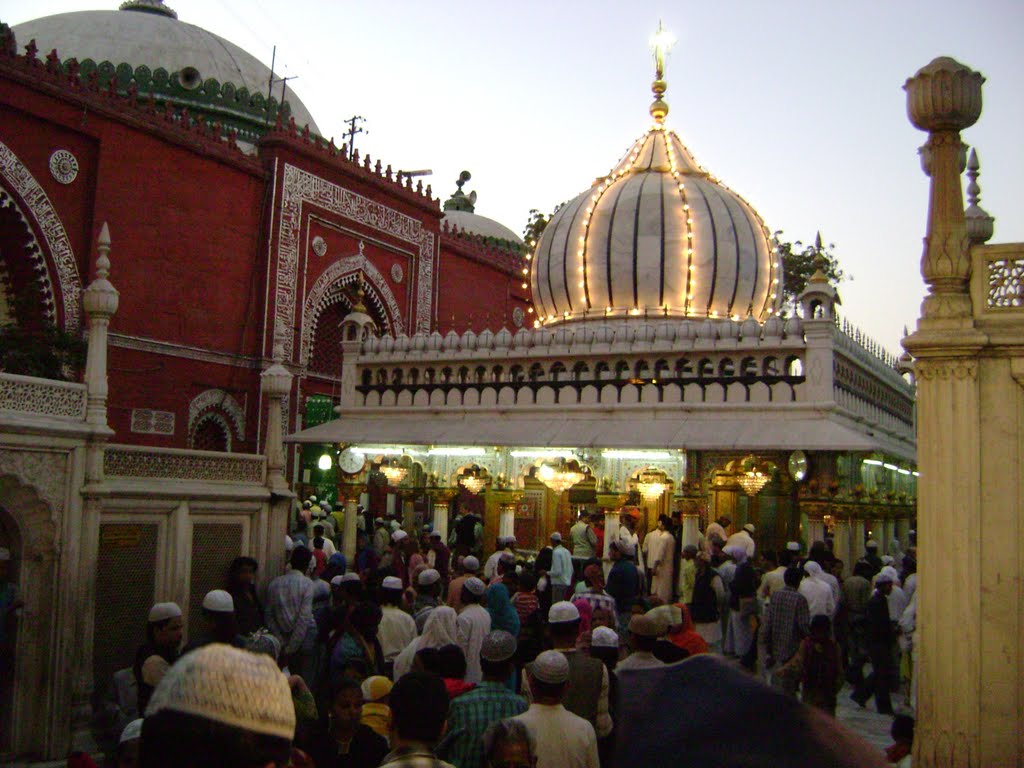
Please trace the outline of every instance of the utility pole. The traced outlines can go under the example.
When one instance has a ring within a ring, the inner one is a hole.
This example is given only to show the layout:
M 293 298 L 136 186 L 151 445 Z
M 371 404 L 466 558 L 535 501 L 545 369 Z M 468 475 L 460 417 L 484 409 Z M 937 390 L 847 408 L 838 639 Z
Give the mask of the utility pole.
M 279 82 L 282 84 L 281 97 L 279 105 L 279 110 L 283 110 L 286 92 L 287 82 L 292 79 L 297 79 L 297 76 L 293 76 L 281 78 L 275 77 L 276 53 L 276 44 L 273 48 L 270 75 L 268 79 L 267 110 L 266 125 L 270 123 L 270 101 L 272 97 L 272 91 L 274 84 Z
M 348 137 L 348 156 L 350 159 L 354 157 L 354 146 L 355 136 L 360 133 L 369 133 L 364 129 L 358 126 L 358 122 L 365 122 L 365 118 L 359 115 L 355 115 L 343 121 L 349 127 L 344 135 Z

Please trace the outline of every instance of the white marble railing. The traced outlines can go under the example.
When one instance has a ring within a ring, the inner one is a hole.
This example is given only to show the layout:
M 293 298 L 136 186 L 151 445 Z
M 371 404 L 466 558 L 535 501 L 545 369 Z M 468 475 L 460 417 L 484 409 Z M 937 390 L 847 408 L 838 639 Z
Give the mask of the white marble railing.
M 972 271 L 970 288 L 975 317 L 991 319 L 1024 313 L 1024 243 L 1003 244 L 978 246 L 972 249 Z
M 0 411 L 8 411 L 20 414 L 38 415 L 77 421 L 84 420 L 86 412 L 86 389 L 85 384 L 0 373 Z
M 104 474 L 108 477 L 166 479 L 205 482 L 244 483 L 263 484 L 266 479 L 266 458 L 261 455 L 224 453 L 179 449 L 157 448 L 121 445 L 111 445 L 106 448 L 104 456 Z

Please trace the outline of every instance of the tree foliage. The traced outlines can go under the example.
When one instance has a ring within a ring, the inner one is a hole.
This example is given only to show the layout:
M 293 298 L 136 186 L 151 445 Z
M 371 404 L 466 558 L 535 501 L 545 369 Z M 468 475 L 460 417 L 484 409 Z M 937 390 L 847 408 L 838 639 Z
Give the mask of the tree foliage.
M 33 281 L 13 297 L 13 321 L 0 326 L 0 372 L 58 380 L 79 381 L 86 357 L 87 346 L 81 336 L 59 328 L 42 315 L 39 308 L 43 306 L 41 290 Z
M 528 220 L 523 231 L 523 238 L 528 250 L 532 251 L 537 245 L 543 232 L 550 220 L 551 216 L 546 216 L 537 209 L 531 209 L 528 215 Z
M 848 274 L 842 269 L 834 252 L 835 244 L 823 245 L 819 232 L 813 245 L 805 245 L 801 241 L 789 242 L 781 240 L 782 231 L 775 233 L 784 274 L 783 287 L 783 306 L 790 310 L 798 304 L 797 299 L 815 272 L 820 268 L 832 284 L 836 285 L 844 280 L 853 280 L 853 276 Z

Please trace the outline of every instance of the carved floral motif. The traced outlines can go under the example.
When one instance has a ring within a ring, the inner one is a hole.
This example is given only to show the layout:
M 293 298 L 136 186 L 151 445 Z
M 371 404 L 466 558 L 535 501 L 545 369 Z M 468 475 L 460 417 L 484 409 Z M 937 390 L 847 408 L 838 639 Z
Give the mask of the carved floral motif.
M 0 475 L 13 475 L 21 484 L 34 488 L 42 500 L 49 506 L 54 521 L 61 510 L 64 508 L 67 465 L 67 454 L 50 451 L 0 449 Z
M 976 359 L 936 360 L 919 359 L 915 363 L 915 373 L 918 379 L 925 380 L 954 380 L 977 379 L 978 364 Z
M 987 263 L 988 275 L 988 284 L 987 307 L 992 308 L 1015 308 L 1024 306 L 1024 259 L 998 259 Z
M 72 183 L 77 177 L 79 170 L 79 165 L 76 157 L 70 151 L 61 149 L 52 153 L 49 160 L 49 167 L 51 174 L 55 180 L 62 184 L 67 185 Z
M 198 452 L 170 452 L 110 447 L 104 453 L 104 472 L 106 476 L 136 478 L 157 478 L 215 482 L 264 483 L 264 457 L 227 454 L 210 455 Z
M 6 145 L 0 142 L 0 175 L 20 197 L 31 213 L 43 235 L 56 268 L 59 286 L 64 308 L 64 326 L 67 331 L 77 330 L 81 322 L 81 300 L 82 286 L 74 253 L 61 220 L 45 192 L 26 167 Z

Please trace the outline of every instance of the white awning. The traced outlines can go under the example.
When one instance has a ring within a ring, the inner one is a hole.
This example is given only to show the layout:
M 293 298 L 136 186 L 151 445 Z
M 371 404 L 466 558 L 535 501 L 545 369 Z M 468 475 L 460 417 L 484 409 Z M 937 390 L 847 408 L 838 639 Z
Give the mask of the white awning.
M 914 457 L 913 447 L 897 437 L 865 428 L 834 411 L 804 407 L 787 408 L 776 405 L 770 413 L 760 409 L 746 413 L 668 411 L 648 408 L 567 412 L 563 410 L 422 412 L 403 409 L 343 412 L 338 419 L 289 436 L 287 441 L 302 443 L 359 443 L 417 445 L 503 446 L 606 448 L 682 448 L 696 450 L 799 450 L 878 451 L 910 459 Z

